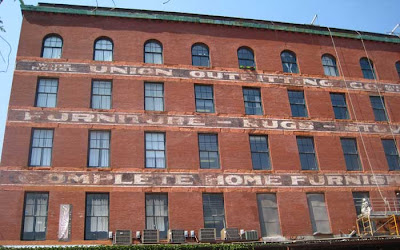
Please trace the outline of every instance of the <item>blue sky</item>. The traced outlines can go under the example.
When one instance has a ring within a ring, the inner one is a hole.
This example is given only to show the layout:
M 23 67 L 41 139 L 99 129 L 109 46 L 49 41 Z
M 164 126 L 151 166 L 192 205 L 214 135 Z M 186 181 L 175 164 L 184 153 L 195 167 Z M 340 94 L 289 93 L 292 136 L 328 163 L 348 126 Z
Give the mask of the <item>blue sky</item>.
M 386 33 L 392 30 L 395 25 L 400 22 L 400 0 L 284 0 L 170 0 L 167 4 L 162 4 L 168 0 L 114 0 L 116 7 L 181 12 L 238 17 L 296 23 L 310 23 L 314 15 L 318 13 L 317 25 L 371 32 Z M 15 55 L 17 50 L 22 17 L 19 7 L 19 0 L 4 0 L 0 6 L 0 17 L 7 32 L 0 32 L 0 118 L 0 152 L 2 148 L 4 131 L 15 60 Z M 40 2 L 87 5 L 96 6 L 96 0 L 41 0 Z M 97 0 L 99 6 L 105 6 L 114 7 L 113 0 Z M 25 0 L 25 4 L 36 5 L 40 1 L 34 0 Z M 8 72 L 3 72 L 7 67 L 8 54 L 10 54 Z M 400 32 L 400 28 L 396 31 Z

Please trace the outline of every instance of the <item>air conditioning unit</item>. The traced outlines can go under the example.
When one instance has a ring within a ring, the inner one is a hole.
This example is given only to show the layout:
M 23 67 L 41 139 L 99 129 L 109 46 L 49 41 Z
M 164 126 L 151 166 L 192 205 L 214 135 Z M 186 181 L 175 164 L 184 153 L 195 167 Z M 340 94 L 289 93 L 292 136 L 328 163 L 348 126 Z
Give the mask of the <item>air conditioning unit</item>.
M 142 242 L 143 244 L 150 243 L 159 243 L 159 231 L 155 229 L 144 229 L 142 235 Z
M 216 240 L 216 229 L 214 228 L 203 228 L 199 230 L 199 241 L 202 242 L 215 242 Z
M 116 245 L 131 245 L 132 243 L 132 231 L 130 230 L 116 230 L 115 234 L 114 243 Z
M 225 228 L 221 230 L 221 239 L 223 240 L 232 241 L 239 240 L 241 239 L 239 233 L 239 229 L 237 228 Z
M 254 241 L 255 241 L 259 240 L 258 233 L 258 231 L 256 230 L 248 230 L 250 231 L 245 231 L 241 236 L 243 240 Z
M 168 242 L 173 243 L 185 243 L 185 231 L 183 230 L 170 230 L 172 229 L 168 230 L 168 237 L 167 235 Z

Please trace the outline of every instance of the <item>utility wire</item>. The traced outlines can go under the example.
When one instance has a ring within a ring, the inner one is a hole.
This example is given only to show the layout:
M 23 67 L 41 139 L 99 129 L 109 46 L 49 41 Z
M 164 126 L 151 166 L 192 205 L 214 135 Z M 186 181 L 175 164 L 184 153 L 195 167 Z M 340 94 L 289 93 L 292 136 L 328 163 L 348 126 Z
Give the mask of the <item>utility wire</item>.
M 8 41 L 0 35 L 0 38 L 6 42 L 10 49 L 7 57 L 6 67 L 5 71 L 1 71 L 0 69 L 0 72 L 7 72 L 9 67 L 9 59 L 11 54 L 12 48 L 12 47 Z M 5 62 L 5 60 L 1 53 L 0 53 L 2 57 L 4 62 Z

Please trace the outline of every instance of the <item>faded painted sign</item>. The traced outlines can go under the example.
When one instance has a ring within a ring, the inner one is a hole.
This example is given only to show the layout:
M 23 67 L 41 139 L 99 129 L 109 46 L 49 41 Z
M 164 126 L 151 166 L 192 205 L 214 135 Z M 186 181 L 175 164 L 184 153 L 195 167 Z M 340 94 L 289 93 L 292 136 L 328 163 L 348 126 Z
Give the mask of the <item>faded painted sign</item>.
M 229 173 L 183 173 L 137 172 L 74 172 L 30 171 L 10 171 L 4 170 L 0 172 L 0 185 L 18 185 L 49 186 L 91 186 L 152 187 L 154 186 L 161 187 L 266 187 L 366 187 L 379 185 L 382 186 L 391 186 L 398 187 L 400 184 L 400 174 L 379 174 L 375 175 L 369 174 L 293 174 L 255 174 L 251 173 L 247 174 Z
M 90 64 L 86 63 L 61 63 L 45 62 L 23 61 L 18 61 L 16 67 L 16 71 L 52 72 L 57 73 L 91 74 L 102 75 L 139 76 L 163 78 L 192 79 L 219 81 L 250 82 L 255 82 L 269 84 L 277 84 L 293 86 L 305 86 L 325 88 L 347 88 L 353 90 L 376 91 L 400 93 L 400 84 L 388 84 L 367 82 L 349 81 L 345 82 L 341 80 L 326 79 L 295 76 L 263 74 L 254 72 L 238 72 L 226 71 L 204 70 L 200 69 L 196 70 L 180 68 L 161 67 L 159 66 L 155 67 L 151 66 L 146 67 L 140 66 Z
M 105 125 L 144 126 L 188 127 L 217 128 L 246 129 L 277 130 L 329 132 L 354 132 L 384 134 L 389 133 L 400 134 L 400 125 L 378 124 L 343 122 L 304 121 L 283 119 L 261 118 L 233 117 L 204 116 L 182 115 L 149 114 L 98 112 L 51 111 L 49 110 L 38 111 L 34 111 L 15 109 L 10 109 L 8 116 L 8 122 L 56 123 L 73 124 L 86 124 L 90 125 L 97 124 Z

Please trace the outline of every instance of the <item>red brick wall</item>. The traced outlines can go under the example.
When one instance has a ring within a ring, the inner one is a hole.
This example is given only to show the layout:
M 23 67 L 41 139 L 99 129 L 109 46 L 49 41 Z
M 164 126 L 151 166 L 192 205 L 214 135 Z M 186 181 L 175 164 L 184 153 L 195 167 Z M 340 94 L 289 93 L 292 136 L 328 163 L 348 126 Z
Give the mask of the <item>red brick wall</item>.
M 27 12 L 24 16 L 18 54 L 20 59 L 48 60 L 39 59 L 43 37 L 50 33 L 57 33 L 63 37 L 64 44 L 61 62 L 75 61 L 91 62 L 93 55 L 93 43 L 99 36 L 109 36 L 114 42 L 114 61 L 123 64 L 143 64 L 143 45 L 149 39 L 157 39 L 162 43 L 164 51 L 164 65 L 191 67 L 191 46 L 198 41 L 207 44 L 210 50 L 211 69 L 238 70 L 237 49 L 242 46 L 248 46 L 254 51 L 257 71 L 267 73 L 282 73 L 280 54 L 282 50 L 291 50 L 296 53 L 301 74 L 325 77 L 321 63 L 321 56 L 326 53 L 336 56 L 329 37 L 305 34 L 200 24 L 194 24 L 86 16 L 63 16 L 43 13 L 39 15 Z M 210 172 L 252 172 L 252 167 L 249 140 L 249 134 L 268 134 L 272 172 L 301 172 L 296 135 L 314 136 L 317 157 L 321 171 L 337 173 L 346 170 L 340 139 L 345 136 L 356 138 L 364 171 L 371 171 L 358 133 L 307 133 L 303 132 L 214 129 L 204 129 L 145 127 L 131 127 L 123 129 L 104 125 L 66 125 L 40 124 L 40 127 L 55 127 L 53 154 L 51 170 L 87 170 L 88 130 L 93 129 L 111 129 L 111 171 L 135 171 L 186 172 L 209 171 L 199 169 L 198 132 L 218 134 L 221 169 Z M 145 192 L 168 192 L 170 227 L 174 229 L 197 230 L 203 227 L 202 192 L 215 192 L 224 193 L 227 226 L 260 231 L 256 196 L 256 192 L 276 192 L 282 233 L 285 237 L 312 235 L 306 192 L 324 192 L 333 233 L 348 232 L 355 224 L 355 211 L 350 188 L 335 190 L 324 187 L 303 189 L 287 188 L 228 189 L 224 188 L 209 188 L 191 189 L 150 187 L 132 189 L 112 187 L 72 188 L 39 186 L 28 190 L 50 191 L 47 240 L 57 243 L 59 204 L 73 204 L 72 233 L 72 242 L 84 242 L 85 206 L 85 192 L 110 192 L 110 230 L 129 229 L 134 232 L 145 228 Z M 195 114 L 194 84 L 210 84 L 210 80 L 166 80 L 162 78 L 111 76 L 81 75 L 72 74 L 68 77 L 51 73 L 37 73 L 15 72 L 10 101 L 10 108 L 31 108 L 34 104 L 38 77 L 59 77 L 57 110 L 90 110 L 91 83 L 93 79 L 108 79 L 113 81 L 112 111 L 144 113 L 144 82 L 164 82 L 165 114 Z M 213 83 L 216 114 L 196 114 L 211 116 L 245 116 L 242 86 L 260 88 L 264 115 L 258 117 L 281 118 L 291 118 L 291 113 L 286 87 L 282 85 L 264 85 L 260 83 L 245 83 L 217 81 Z M 19 124 L 9 123 L 6 128 L 1 166 L 15 169 L 24 168 L 28 164 L 31 127 L 38 124 Z M 24 187 L 8 188 L 1 186 L 0 199 L 7 202 L 0 206 L 0 221 L 7 222 L 0 226 L 0 240 L 20 240 Z M 393 63 L 399 60 L 398 45 L 365 41 L 380 81 L 400 82 Z M 335 38 L 341 64 L 348 81 L 363 79 L 358 60 L 366 54 L 359 40 Z M 144 158 L 145 152 L 144 131 L 158 131 L 166 133 L 166 152 L 167 168 L 159 170 L 145 170 Z M 334 116 L 329 93 L 336 89 L 304 88 L 309 117 L 314 120 L 333 120 Z M 369 98 L 371 93 L 363 91 L 354 91 L 346 94 L 348 107 L 352 121 L 375 122 Z M 363 136 L 373 170 L 382 173 L 388 170 L 380 135 Z M 391 121 L 400 122 L 399 98 L 394 94 L 384 94 Z M 384 190 L 384 194 L 391 198 L 394 194 L 394 190 Z M 360 188 L 355 191 L 371 191 L 375 188 Z M 377 192 L 371 192 L 371 197 L 378 197 Z M 355 110 L 351 108 L 350 96 Z M 42 108 L 32 108 L 38 112 Z M 47 23 L 51 17 L 52 25 Z
M 111 192 L 110 195 L 110 208 L 109 229 L 110 231 L 121 230 L 132 230 L 133 234 L 133 237 L 135 237 L 135 231 L 141 231 L 146 228 L 145 221 L 145 194 L 142 192 Z
M 177 191 L 168 193 L 169 205 L 168 203 L 169 215 L 169 224 L 171 229 L 183 229 L 188 231 L 192 230 L 196 230 L 196 235 L 198 235 L 198 229 L 204 228 L 203 212 L 202 205 L 203 207 L 202 198 L 202 193 L 196 192 L 188 192 L 184 190 Z
M 209 46 L 212 66 L 217 67 L 238 68 L 237 49 L 242 46 L 250 46 L 255 53 L 257 68 L 271 72 L 283 71 L 280 59 L 280 53 L 284 50 L 291 50 L 296 53 L 301 74 L 316 75 L 323 75 L 321 56 L 326 53 L 330 53 L 336 56 L 332 48 L 332 42 L 328 36 L 322 36 L 298 33 L 251 29 L 213 25 L 170 22 L 104 17 L 66 15 L 61 18 L 53 18 L 54 14 L 46 14 L 36 15 L 25 11 L 18 54 L 20 56 L 40 57 L 43 38 L 48 34 L 55 33 L 62 36 L 64 44 L 62 58 L 69 59 L 92 60 L 93 56 L 93 43 L 99 36 L 107 36 L 113 40 L 115 49 L 114 61 L 143 62 L 143 44 L 150 39 L 157 39 L 162 43 L 164 51 L 164 64 L 170 64 L 191 65 L 191 47 L 194 43 L 203 42 Z M 379 80 L 386 80 L 399 81 L 394 65 L 398 59 L 398 45 L 394 44 L 365 41 L 370 56 L 374 63 Z M 335 37 L 335 41 L 344 71 L 346 77 L 362 78 L 359 62 L 360 58 L 366 56 L 360 40 L 355 40 Z M 49 17 L 53 20 L 52 25 L 48 25 Z
M 2 154 L 2 158 L 1 165 L 6 166 L 24 167 L 28 165 L 29 150 L 30 144 L 31 133 L 32 129 L 29 127 L 7 126 L 6 127 L 4 139 L 4 145 Z
M 352 192 L 336 191 L 329 191 L 325 193 L 325 199 L 331 227 L 333 234 L 338 234 L 343 233 L 347 234 L 355 228 L 356 222 L 356 212 L 353 200 Z
M 235 228 L 247 230 L 257 230 L 259 235 L 261 235 L 260 227 L 258 210 L 256 193 L 244 192 L 228 192 L 224 194 L 224 198 L 226 213 L 226 223 L 228 228 Z
M 309 213 L 308 205 L 306 195 L 305 193 L 299 192 L 291 189 L 289 193 L 284 191 L 277 194 L 278 207 L 279 213 L 282 232 L 283 235 L 287 236 L 308 235 L 312 235 L 312 228 Z
M 88 140 L 88 130 L 83 128 L 64 128 L 60 127 L 60 128 L 55 129 L 53 142 L 52 165 L 53 167 L 61 170 L 62 169 L 68 170 L 77 169 L 81 170 L 86 168 L 87 164 Z
M 9 240 L 20 240 L 22 217 L 23 213 L 24 197 L 24 192 L 17 190 L 2 190 L 0 193 L 0 198 L 2 202 L 0 202 L 0 221 L 3 223 L 0 223 L 0 241 Z

